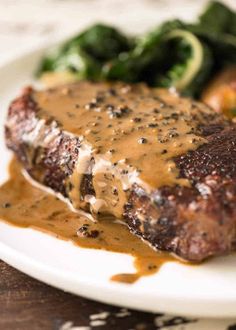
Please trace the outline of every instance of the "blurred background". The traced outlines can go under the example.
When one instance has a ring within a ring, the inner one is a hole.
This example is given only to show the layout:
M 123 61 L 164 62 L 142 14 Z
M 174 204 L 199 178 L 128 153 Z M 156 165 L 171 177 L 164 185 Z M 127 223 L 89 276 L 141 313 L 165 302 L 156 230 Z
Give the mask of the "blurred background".
M 206 0 L 16 0 L 0 0 L 0 62 L 4 61 L 40 44 L 54 41 L 56 39 L 73 34 L 93 22 L 101 21 L 115 25 L 131 33 L 141 33 L 150 28 L 164 19 L 173 16 L 189 20 L 201 10 Z M 236 5 L 236 0 L 226 0 L 225 3 L 234 6 Z

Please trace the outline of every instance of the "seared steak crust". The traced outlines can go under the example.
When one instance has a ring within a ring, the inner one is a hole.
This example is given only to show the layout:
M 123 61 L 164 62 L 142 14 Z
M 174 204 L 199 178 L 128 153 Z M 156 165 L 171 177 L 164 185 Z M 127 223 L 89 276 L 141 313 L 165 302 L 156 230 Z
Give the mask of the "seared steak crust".
M 130 191 L 128 201 L 124 210 L 124 218 L 133 233 L 143 238 L 155 248 L 171 252 L 184 259 L 192 261 L 200 261 L 210 256 L 223 254 L 233 250 L 235 245 L 236 209 L 236 126 L 219 115 L 212 114 L 212 123 L 207 122 L 200 127 L 202 134 L 209 142 L 196 149 L 174 159 L 175 163 L 179 170 L 179 177 L 188 179 L 192 186 L 164 186 L 149 194 L 142 188 L 135 183 Z M 28 172 L 34 179 L 67 197 L 69 188 L 65 183 L 66 178 L 73 172 L 79 152 L 81 142 L 79 138 L 58 128 L 54 118 L 47 118 L 43 121 L 37 117 L 38 107 L 37 103 L 33 100 L 31 88 L 26 88 L 21 96 L 12 103 L 9 110 L 5 132 L 7 147 L 13 150 Z M 86 174 L 80 187 L 82 196 L 95 194 L 90 175 Z M 38 139 L 35 145 L 30 142 L 32 138 L 31 134 L 35 129 L 38 124 Z
M 150 198 L 140 187 L 135 187 L 131 194 L 129 202 L 126 208 L 125 216 L 130 227 L 136 234 L 141 236 L 158 249 L 170 251 L 187 260 L 200 261 L 210 256 L 225 253 L 234 249 L 235 242 L 236 196 L 236 127 L 228 127 L 220 132 L 209 136 L 208 142 L 197 149 L 175 159 L 176 164 L 180 170 L 180 176 L 189 179 L 192 184 L 191 188 L 179 186 L 171 187 L 163 187 L 157 191 Z
M 23 164 L 27 172 L 35 179 L 47 186 L 67 197 L 67 190 L 64 181 L 68 175 L 72 174 L 73 169 L 79 153 L 80 142 L 78 138 L 55 128 L 55 123 L 53 118 L 47 118 L 43 123 L 39 124 L 39 118 L 37 118 L 38 107 L 32 96 L 32 89 L 29 87 L 23 91 L 22 96 L 13 101 L 9 109 L 8 118 L 8 124 L 5 128 L 5 134 L 7 147 L 15 152 L 18 158 Z M 31 133 L 37 125 L 39 125 L 39 139 L 38 144 L 34 146 L 30 143 Z M 40 144 L 47 136 L 51 136 L 50 140 L 42 145 Z M 11 130 L 9 127 L 15 127 Z

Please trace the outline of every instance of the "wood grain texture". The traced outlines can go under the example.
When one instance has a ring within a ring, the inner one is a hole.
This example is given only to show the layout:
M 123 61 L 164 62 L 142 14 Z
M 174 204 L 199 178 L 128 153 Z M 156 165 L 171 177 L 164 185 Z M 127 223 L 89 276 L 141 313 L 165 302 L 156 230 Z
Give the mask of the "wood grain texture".
M 159 322 L 161 327 L 167 321 L 166 325 L 182 324 L 186 324 L 187 320 L 182 318 L 172 317 L 162 322 L 162 315 L 127 310 L 103 304 L 72 295 L 53 288 L 29 277 L 0 261 L 0 329 L 9 330 L 45 330 L 83 330 L 98 329 L 105 330 L 109 329 L 116 330 L 122 329 L 149 330 L 157 329 L 157 322 Z
M 177 317 L 160 314 L 154 314 L 135 311 L 103 304 L 66 293 L 51 287 L 29 277 L 6 264 L 0 260 L 0 330 L 161 330 L 236 330 L 236 323 L 232 320 L 192 320 L 181 317 Z

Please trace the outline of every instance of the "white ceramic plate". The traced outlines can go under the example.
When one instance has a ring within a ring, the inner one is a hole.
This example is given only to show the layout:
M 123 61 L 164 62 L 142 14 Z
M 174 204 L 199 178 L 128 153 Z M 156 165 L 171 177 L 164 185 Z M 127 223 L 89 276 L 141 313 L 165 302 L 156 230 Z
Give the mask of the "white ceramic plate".
M 236 260 L 236 255 L 214 259 L 202 265 L 193 267 L 172 263 L 166 263 L 157 274 L 141 278 L 137 283 L 130 285 L 111 282 L 108 278 L 117 273 L 134 271 L 131 257 L 127 255 L 109 252 L 79 248 L 69 243 L 34 230 L 17 228 L 0 222 L 0 258 L 20 270 L 44 282 L 64 290 L 86 297 L 108 303 L 147 311 L 172 313 L 192 316 L 211 317 L 236 317 L 236 282 L 235 278 Z M 14 97 L 23 85 L 30 82 L 32 75 L 44 49 L 40 49 L 27 54 L 1 67 L 0 72 L 1 81 L 0 90 L 0 128 L 1 132 L 0 141 L 0 181 L 3 182 L 7 177 L 7 166 L 10 156 L 4 145 L 3 131 L 4 119 L 9 100 Z

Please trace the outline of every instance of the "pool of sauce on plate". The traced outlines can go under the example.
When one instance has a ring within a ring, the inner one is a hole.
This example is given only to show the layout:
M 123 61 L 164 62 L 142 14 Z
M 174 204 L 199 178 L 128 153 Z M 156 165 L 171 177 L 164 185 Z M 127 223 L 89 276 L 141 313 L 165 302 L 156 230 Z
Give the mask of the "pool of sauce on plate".
M 127 227 L 110 219 L 104 219 L 94 222 L 85 215 L 77 213 L 71 211 L 68 205 L 55 196 L 35 187 L 26 179 L 22 173 L 22 168 L 14 158 L 10 164 L 8 181 L 0 187 L 0 219 L 16 226 L 33 228 L 53 235 L 59 238 L 71 241 L 75 244 L 85 248 L 101 249 L 116 252 L 131 254 L 134 258 L 135 273 L 119 274 L 112 276 L 111 280 L 126 283 L 132 283 L 139 279 L 140 277 L 153 274 L 166 262 L 176 260 L 171 256 L 156 252 L 138 238 L 134 236 L 128 231 Z

